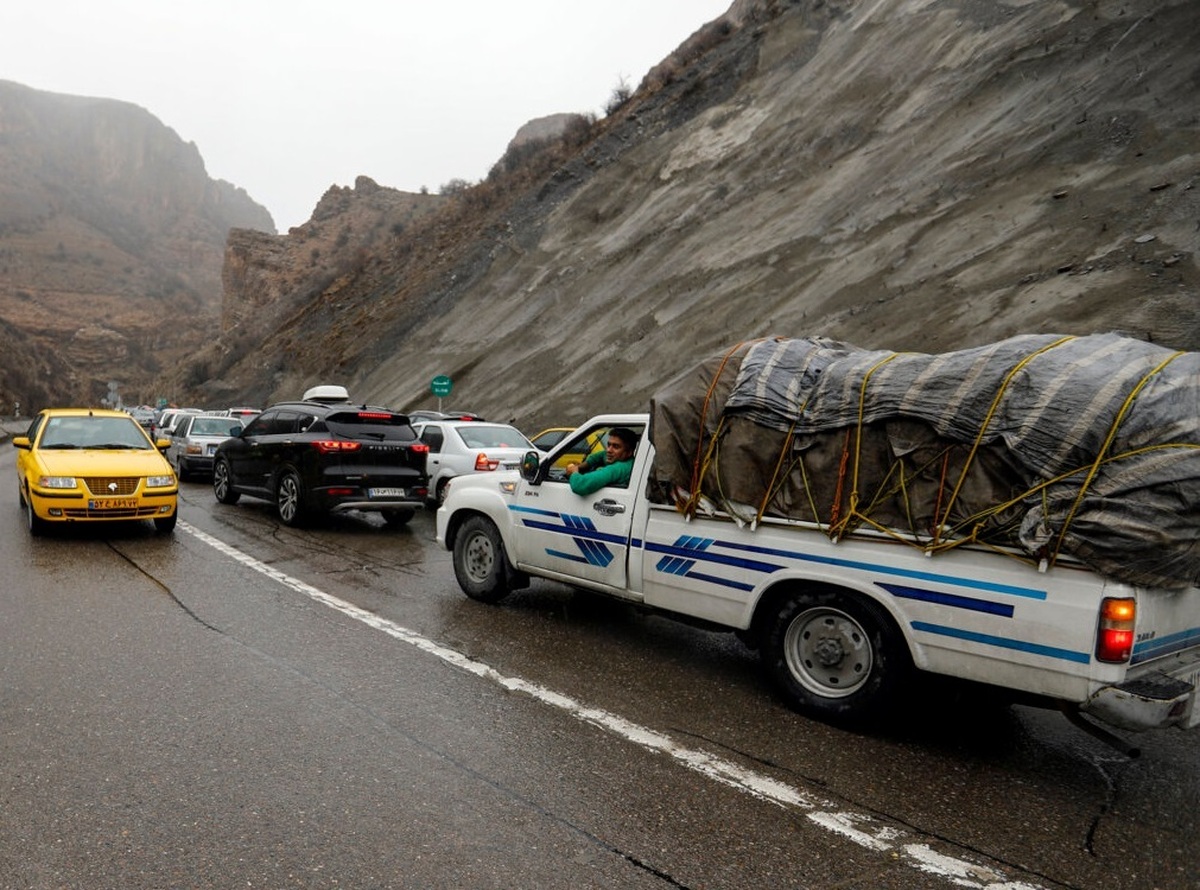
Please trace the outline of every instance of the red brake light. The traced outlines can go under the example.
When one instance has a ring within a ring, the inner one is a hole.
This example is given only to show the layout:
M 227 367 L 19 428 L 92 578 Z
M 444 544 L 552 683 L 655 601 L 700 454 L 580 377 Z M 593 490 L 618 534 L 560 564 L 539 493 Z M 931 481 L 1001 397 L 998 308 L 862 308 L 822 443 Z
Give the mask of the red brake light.
M 386 420 L 391 419 L 392 415 L 387 412 L 379 412 L 361 411 L 356 415 L 361 419 L 367 419 Z
M 358 442 L 339 440 L 318 440 L 311 443 L 313 447 L 323 454 L 342 452 L 351 452 L 359 450 L 362 444 Z
M 411 447 L 411 451 L 415 453 L 429 453 L 429 448 L 428 444 L 421 442 L 416 442 Z
M 497 459 L 489 459 L 486 454 L 481 453 L 477 455 L 475 466 L 475 471 L 493 471 L 498 468 L 500 461 Z
M 1105 662 L 1120 663 L 1128 661 L 1131 656 L 1136 622 L 1136 600 L 1129 598 L 1110 598 L 1103 599 L 1101 604 L 1096 652 L 1097 659 Z

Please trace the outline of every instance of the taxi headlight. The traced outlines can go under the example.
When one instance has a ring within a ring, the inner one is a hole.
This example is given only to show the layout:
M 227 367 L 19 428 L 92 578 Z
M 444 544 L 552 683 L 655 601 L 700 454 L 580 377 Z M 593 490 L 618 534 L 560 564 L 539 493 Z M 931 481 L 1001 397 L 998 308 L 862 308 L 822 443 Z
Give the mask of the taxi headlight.
M 170 487 L 175 484 L 175 477 L 172 475 L 147 476 L 146 484 L 146 488 Z
M 75 477 L 59 476 L 40 476 L 38 480 L 38 486 L 42 488 L 65 489 L 75 489 L 77 485 Z

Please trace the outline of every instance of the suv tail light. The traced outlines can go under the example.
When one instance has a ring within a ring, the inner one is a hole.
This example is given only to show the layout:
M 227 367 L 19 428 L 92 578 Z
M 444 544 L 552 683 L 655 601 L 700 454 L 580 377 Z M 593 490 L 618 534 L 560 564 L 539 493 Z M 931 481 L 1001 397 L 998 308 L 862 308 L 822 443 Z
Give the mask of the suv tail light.
M 1108 597 L 1103 599 L 1101 604 L 1096 652 L 1097 659 L 1104 662 L 1121 663 L 1128 661 L 1131 656 L 1136 618 L 1136 600 L 1129 598 L 1116 598 Z
M 428 444 L 421 442 L 417 442 L 411 445 L 411 452 L 420 454 L 424 453 L 426 454 L 430 451 Z
M 482 453 L 477 455 L 475 463 L 475 471 L 493 471 L 497 469 L 500 463 L 499 459 L 489 459 L 486 454 Z
M 313 447 L 323 454 L 358 451 L 361 447 L 361 443 L 352 441 L 336 440 L 318 440 L 311 443 Z

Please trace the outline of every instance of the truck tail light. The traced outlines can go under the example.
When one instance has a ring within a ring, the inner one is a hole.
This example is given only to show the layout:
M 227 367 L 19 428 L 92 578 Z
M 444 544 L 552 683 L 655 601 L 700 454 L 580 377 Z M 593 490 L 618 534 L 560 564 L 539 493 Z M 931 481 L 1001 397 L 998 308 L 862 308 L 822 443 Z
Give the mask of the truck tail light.
M 475 463 L 475 471 L 493 471 L 497 469 L 500 463 L 499 459 L 489 459 L 486 454 L 482 453 L 477 455 Z
M 1131 656 L 1133 646 L 1136 617 L 1136 600 L 1129 598 L 1118 598 L 1106 597 L 1101 603 L 1096 654 L 1097 659 L 1104 662 L 1119 663 L 1127 662 Z
M 361 447 L 361 443 L 352 441 L 334 440 L 318 440 L 311 443 L 321 454 L 358 451 Z

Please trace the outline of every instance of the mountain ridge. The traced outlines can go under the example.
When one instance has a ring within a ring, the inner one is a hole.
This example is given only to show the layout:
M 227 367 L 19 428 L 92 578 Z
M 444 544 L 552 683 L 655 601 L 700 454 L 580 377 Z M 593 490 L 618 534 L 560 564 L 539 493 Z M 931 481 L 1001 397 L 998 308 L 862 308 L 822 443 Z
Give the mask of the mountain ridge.
M 437 406 L 428 381 L 443 373 L 454 380 L 452 404 L 529 428 L 574 423 L 595 412 L 644 408 L 657 387 L 709 354 L 755 337 L 822 335 L 872 348 L 933 352 L 973 346 L 1023 332 L 1086 333 L 1118 329 L 1182 349 L 1200 349 L 1198 249 L 1197 46 L 1200 18 L 1194 5 L 1166 0 L 1141 5 L 1136 15 L 1117 2 L 1061 2 L 1042 4 L 885 0 L 869 5 L 833 2 L 737 3 L 738 16 L 709 23 L 574 146 L 552 145 L 553 161 L 520 180 L 500 169 L 426 219 L 416 240 L 393 243 L 280 323 L 269 346 L 228 367 L 226 378 L 259 403 L 290 396 L 314 382 L 344 382 L 358 398 L 406 409 Z

